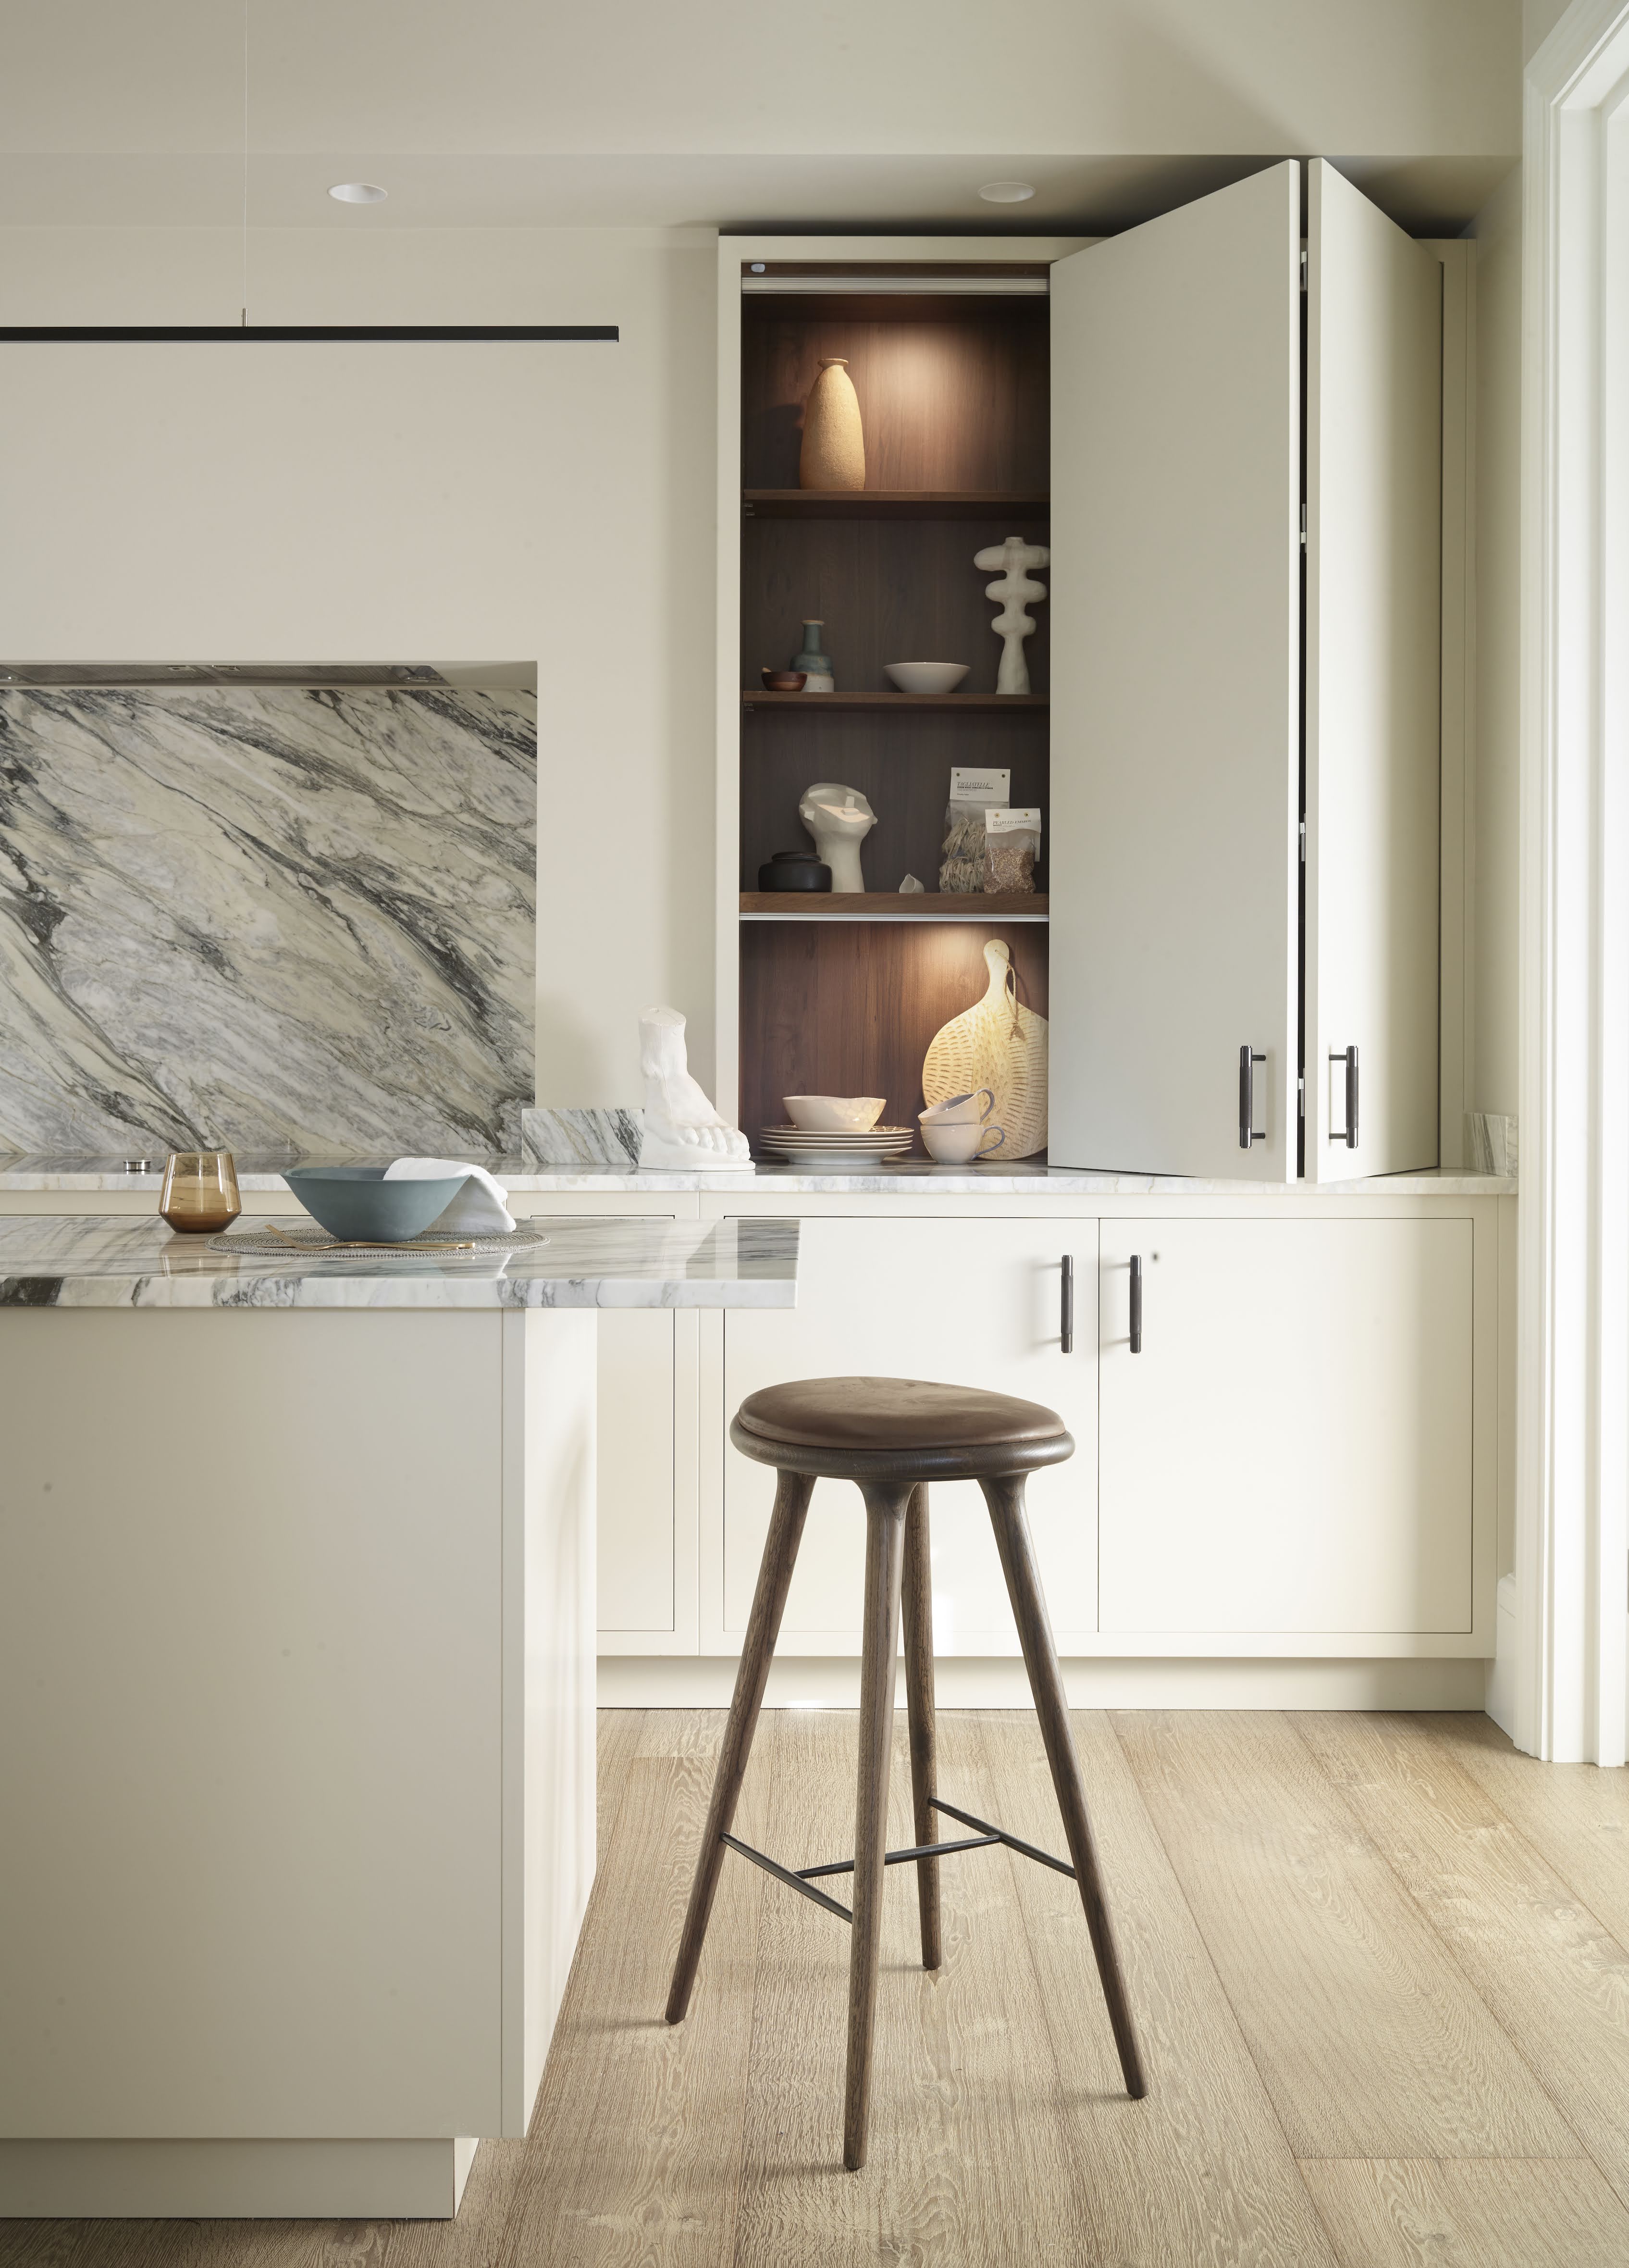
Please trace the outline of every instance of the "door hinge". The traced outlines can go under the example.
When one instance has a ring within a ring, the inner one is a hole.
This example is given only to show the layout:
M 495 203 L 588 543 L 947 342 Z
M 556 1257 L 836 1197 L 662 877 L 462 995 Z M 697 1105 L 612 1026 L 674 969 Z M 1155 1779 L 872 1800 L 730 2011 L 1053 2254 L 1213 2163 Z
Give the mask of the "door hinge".
M 1308 525 L 1307 504 L 1303 498 L 1301 506 L 1300 528 L 1300 543 L 1303 549 L 1307 546 L 1308 537 Z
M 1303 243 L 1300 248 L 1300 290 L 1303 294 L 1308 291 L 1309 271 L 1309 249 Z
M 1304 865 L 1306 859 L 1306 846 L 1307 843 L 1306 822 L 1304 819 L 1299 821 L 1299 847 L 1300 863 Z
M 1298 1089 L 1298 1115 L 1304 1119 L 1305 1101 L 1305 1079 L 1303 1075 L 1298 1077 L 1297 1084 Z

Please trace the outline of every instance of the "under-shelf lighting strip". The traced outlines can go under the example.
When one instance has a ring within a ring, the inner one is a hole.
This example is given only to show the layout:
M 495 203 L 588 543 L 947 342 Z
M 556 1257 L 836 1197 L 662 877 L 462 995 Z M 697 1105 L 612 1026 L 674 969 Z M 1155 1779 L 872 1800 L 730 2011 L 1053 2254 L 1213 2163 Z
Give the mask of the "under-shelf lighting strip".
M 774 275 L 767 272 L 761 275 L 743 273 L 740 284 L 744 294 L 874 295 L 897 297 L 913 294 L 992 296 L 1047 296 L 1050 288 L 1047 276 L 977 276 L 922 273 L 903 276 L 855 275 Z

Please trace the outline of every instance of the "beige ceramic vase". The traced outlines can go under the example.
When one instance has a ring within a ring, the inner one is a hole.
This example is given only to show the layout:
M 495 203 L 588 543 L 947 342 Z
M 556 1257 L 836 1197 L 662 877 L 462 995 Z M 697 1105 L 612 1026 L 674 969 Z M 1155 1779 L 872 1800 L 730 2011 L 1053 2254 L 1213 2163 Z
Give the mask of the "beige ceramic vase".
M 805 403 L 798 482 L 803 490 L 858 490 L 865 486 L 864 443 L 858 401 L 844 358 L 825 358 Z
M 1008 946 L 993 939 L 983 948 L 990 982 L 982 1000 L 946 1024 L 930 1042 L 922 1073 L 923 1096 L 928 1105 L 987 1086 L 994 1096 L 988 1123 L 1004 1128 L 1005 1140 L 985 1156 L 997 1160 L 1031 1156 L 1046 1146 L 1047 1124 L 1048 1029 L 1046 1020 L 1020 1004 Z

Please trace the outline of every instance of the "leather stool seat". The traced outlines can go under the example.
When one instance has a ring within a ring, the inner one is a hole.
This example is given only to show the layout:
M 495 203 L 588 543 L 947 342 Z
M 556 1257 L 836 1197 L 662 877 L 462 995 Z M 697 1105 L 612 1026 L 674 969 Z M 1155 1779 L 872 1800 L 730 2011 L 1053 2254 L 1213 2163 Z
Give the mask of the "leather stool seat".
M 761 1389 L 741 1403 L 730 1437 L 743 1454 L 781 1469 L 845 1478 L 885 1477 L 921 1481 L 1015 1474 L 1068 1458 L 1075 1445 L 1058 1414 L 1042 1405 L 996 1392 L 906 1379 L 841 1377 L 790 1381 Z

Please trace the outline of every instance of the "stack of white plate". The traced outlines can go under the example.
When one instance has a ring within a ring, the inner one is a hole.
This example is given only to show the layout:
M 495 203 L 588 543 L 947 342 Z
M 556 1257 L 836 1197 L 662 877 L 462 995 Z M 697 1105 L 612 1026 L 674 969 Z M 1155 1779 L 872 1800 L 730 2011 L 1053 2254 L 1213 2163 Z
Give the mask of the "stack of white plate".
M 761 1130 L 760 1145 L 767 1153 L 793 1160 L 871 1164 L 910 1154 L 913 1145 L 913 1129 L 879 1126 L 862 1131 L 825 1131 L 784 1125 Z

